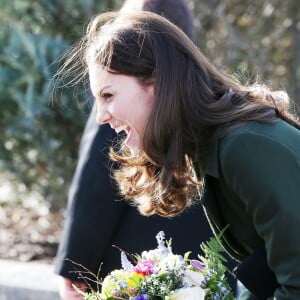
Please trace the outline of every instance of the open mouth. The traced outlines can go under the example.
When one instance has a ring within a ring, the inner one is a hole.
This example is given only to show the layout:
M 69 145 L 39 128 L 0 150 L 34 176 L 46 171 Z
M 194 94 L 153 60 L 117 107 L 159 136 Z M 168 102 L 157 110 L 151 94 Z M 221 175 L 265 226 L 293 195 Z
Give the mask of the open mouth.
M 131 127 L 125 124 L 115 127 L 114 129 L 116 133 L 122 135 L 120 136 L 124 137 L 124 144 L 131 148 L 132 144 L 133 140 L 134 142 L 133 132 Z
M 123 131 L 125 131 L 126 133 L 127 125 L 121 125 L 121 126 L 114 128 L 115 132 L 118 134 L 122 132 Z
M 125 133 L 128 135 L 131 130 L 131 128 L 127 125 L 124 124 L 124 125 L 119 126 L 115 128 L 114 129 L 117 134 L 124 132 Z

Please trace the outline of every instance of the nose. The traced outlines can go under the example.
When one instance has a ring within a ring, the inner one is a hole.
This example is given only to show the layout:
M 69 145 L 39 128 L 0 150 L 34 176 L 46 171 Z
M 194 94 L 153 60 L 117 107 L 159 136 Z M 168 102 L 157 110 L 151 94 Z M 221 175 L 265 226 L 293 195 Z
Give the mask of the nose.
M 101 110 L 101 108 L 98 104 L 97 109 L 96 122 L 100 124 L 105 124 L 109 122 L 112 118 L 111 114 L 103 107 Z

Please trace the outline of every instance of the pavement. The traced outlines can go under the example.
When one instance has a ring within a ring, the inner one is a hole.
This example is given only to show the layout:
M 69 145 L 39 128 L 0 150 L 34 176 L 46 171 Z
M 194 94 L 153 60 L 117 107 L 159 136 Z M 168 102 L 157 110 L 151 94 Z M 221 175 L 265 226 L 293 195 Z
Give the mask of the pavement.
M 0 259 L 0 300 L 60 300 L 58 292 L 58 276 L 54 273 L 54 269 L 53 265 L 34 262 L 20 262 Z

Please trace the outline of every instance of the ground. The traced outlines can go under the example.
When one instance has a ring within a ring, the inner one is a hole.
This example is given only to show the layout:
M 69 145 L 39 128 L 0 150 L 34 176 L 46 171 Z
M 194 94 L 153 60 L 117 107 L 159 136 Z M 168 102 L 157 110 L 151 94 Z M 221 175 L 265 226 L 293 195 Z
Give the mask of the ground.
M 7 203 L 0 203 L 0 259 L 11 259 L 25 262 L 30 261 L 38 261 L 48 263 L 53 263 L 54 259 L 62 232 L 63 224 L 63 214 L 60 212 L 52 212 L 45 206 L 41 205 L 37 208 L 23 206 L 15 203 L 12 205 L 6 202 Z

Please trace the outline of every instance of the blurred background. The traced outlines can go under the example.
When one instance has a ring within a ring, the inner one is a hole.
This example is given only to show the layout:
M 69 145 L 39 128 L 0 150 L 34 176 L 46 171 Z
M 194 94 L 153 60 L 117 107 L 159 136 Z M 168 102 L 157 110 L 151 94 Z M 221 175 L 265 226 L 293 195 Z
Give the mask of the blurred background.
M 51 97 L 54 82 L 52 77 L 58 65 L 58 58 L 70 45 L 81 37 L 85 30 L 88 18 L 97 13 L 109 10 L 117 10 L 122 6 L 123 0 L 0 0 L 0 175 L 0 258 L 9 258 L 23 261 L 38 260 L 51 261 L 55 254 L 61 231 L 69 184 L 75 168 L 80 137 L 90 109 L 87 93 L 80 87 L 58 91 L 55 97 Z M 300 0 L 242 0 L 188 0 L 194 11 L 197 31 L 196 43 L 208 58 L 220 68 L 234 73 L 242 80 L 254 80 L 258 76 L 275 88 L 286 90 L 295 103 L 300 104 Z

